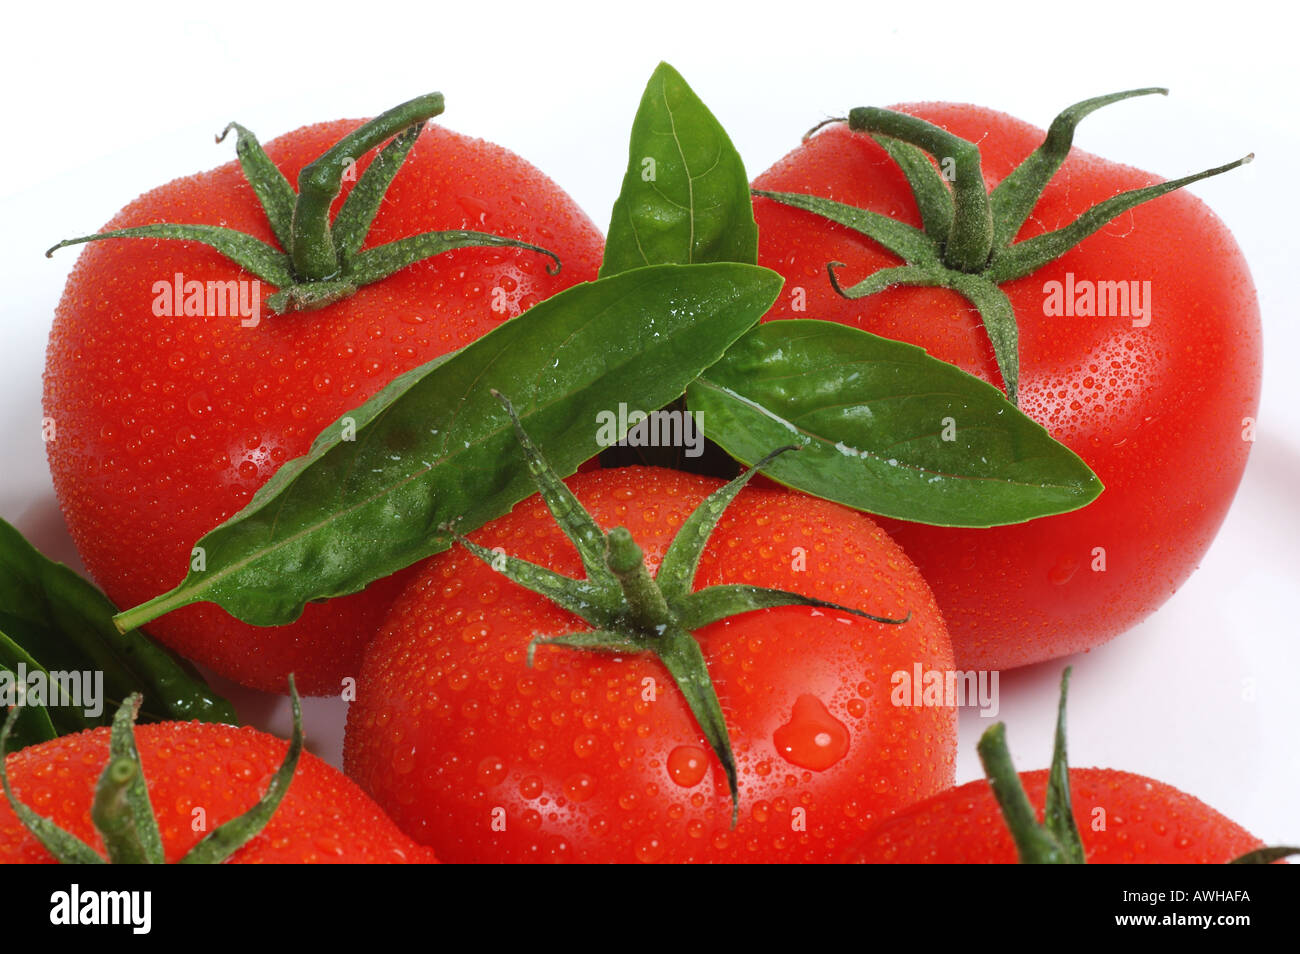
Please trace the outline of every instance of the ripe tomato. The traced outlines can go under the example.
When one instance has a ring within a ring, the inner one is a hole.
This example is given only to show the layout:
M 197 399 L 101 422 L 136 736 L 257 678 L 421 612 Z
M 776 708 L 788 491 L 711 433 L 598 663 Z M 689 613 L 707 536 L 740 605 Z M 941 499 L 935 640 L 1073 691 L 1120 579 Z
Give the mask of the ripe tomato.
M 834 611 L 788 606 L 739 614 L 696 631 L 730 736 L 739 782 L 739 825 L 734 828 L 726 774 L 663 664 L 649 654 L 606 655 L 539 644 L 532 669 L 525 658 L 532 637 L 590 629 L 575 616 L 503 577 L 460 546 L 431 558 L 397 601 L 366 655 L 345 740 L 345 768 L 415 840 L 433 846 L 443 861 L 749 861 L 792 862 L 837 860 L 865 828 L 899 808 L 941 790 L 953 778 L 956 718 L 952 707 L 891 706 L 891 673 L 952 667 L 945 627 L 925 583 L 896 545 L 871 520 L 844 507 L 794 492 L 744 489 L 723 514 L 701 558 L 694 591 L 724 582 L 785 589 L 889 618 L 912 617 L 902 625 L 888 625 Z M 624 525 L 644 550 L 646 566 L 654 573 L 678 527 L 721 481 L 668 469 L 633 467 L 578 474 L 566 482 L 602 528 Z M 582 562 L 537 495 L 470 535 L 470 540 L 580 579 Z
M 1086 650 L 1135 625 L 1162 604 L 1190 574 L 1216 534 L 1240 480 L 1249 448 L 1243 429 L 1256 412 L 1260 387 L 1260 324 L 1256 297 L 1246 263 L 1227 229 L 1203 203 L 1181 191 L 1132 209 L 1039 271 L 1003 285 L 1019 323 L 1020 407 L 1090 464 L 1107 488 L 1095 503 L 1072 513 L 991 529 L 952 529 L 882 520 L 931 585 L 950 629 L 959 668 L 1008 668 Z M 854 301 L 836 295 L 826 276 L 829 261 L 847 263 L 838 273 L 845 286 L 900 261 L 875 242 L 813 214 L 760 197 L 754 203 L 760 234 L 759 262 L 787 277 L 787 292 L 765 319 L 809 317 L 832 320 L 914 344 L 992 383 L 1001 383 L 992 347 L 975 309 L 960 295 L 944 288 L 896 287 Z M 756 179 L 755 188 L 820 195 L 921 226 L 915 200 L 898 166 L 872 138 L 837 124 L 814 136 Z M 1065 225 L 1089 207 L 1119 192 L 1160 181 L 1152 175 L 1073 150 L 1018 233 L 1021 241 Z M 1004 114 L 975 106 L 934 103 L 899 107 L 979 146 L 985 180 L 992 187 L 1043 141 L 1043 132 Z M 1149 289 L 1149 325 L 1135 328 L 1133 316 L 1069 317 L 1045 315 L 1051 281 L 1082 290 L 1086 283 L 1133 282 Z
M 1071 802 L 1088 864 L 1154 864 L 1225 863 L 1263 846 L 1263 842 L 1201 801 L 1166 784 L 1138 775 L 1103 768 L 1070 769 Z M 849 860 L 862 863 L 1016 864 L 1017 850 L 988 782 L 980 778 L 913 806 L 886 820 L 850 851 Z M 1046 794 L 1048 770 L 1019 773 L 1028 796 L 1041 820 Z
M 320 310 L 280 315 L 266 313 L 250 328 L 238 317 L 154 316 L 155 282 L 248 280 L 252 277 L 207 246 L 181 241 L 114 239 L 93 242 L 82 252 L 56 313 L 46 362 L 44 407 L 57 432 L 47 446 L 56 490 L 75 543 L 90 573 L 120 608 L 136 605 L 173 587 L 186 573 L 195 541 L 242 507 L 283 462 L 304 453 L 320 430 L 370 397 L 397 374 L 469 343 L 504 320 L 570 285 L 595 278 L 603 245 L 600 233 L 568 196 L 536 169 L 497 145 L 426 126 L 383 200 L 364 248 L 431 230 L 474 229 L 529 241 L 553 251 L 563 261 L 562 273 L 552 277 L 545 256 L 514 248 L 461 248 L 411 266 Z M 291 670 L 306 694 L 336 693 L 343 675 L 355 675 L 361 652 L 401 583 L 391 578 L 351 596 L 312 606 L 292 625 L 262 629 L 242 623 L 212 604 L 185 607 L 150 623 L 150 631 L 174 649 L 247 686 L 279 692 Z M 165 222 L 222 224 L 274 243 L 270 226 L 237 162 L 161 186 L 125 207 L 108 228 Z M 266 153 L 292 183 L 306 164 L 361 124 L 353 120 L 311 125 L 266 144 Z
M 259 799 L 282 762 L 290 743 L 252 729 L 209 723 L 170 722 L 136 726 L 135 738 L 168 863 L 175 863 L 210 831 L 250 809 Z M 304 750 L 283 800 L 262 830 L 228 859 L 232 863 L 424 863 L 436 861 L 431 851 L 409 840 L 349 778 Z M 24 804 L 104 855 L 103 842 L 90 817 L 98 777 L 109 759 L 110 728 L 102 727 L 30 746 L 8 756 L 6 766 L 16 796 Z M 0 863 L 52 863 L 54 859 L 0 798 Z

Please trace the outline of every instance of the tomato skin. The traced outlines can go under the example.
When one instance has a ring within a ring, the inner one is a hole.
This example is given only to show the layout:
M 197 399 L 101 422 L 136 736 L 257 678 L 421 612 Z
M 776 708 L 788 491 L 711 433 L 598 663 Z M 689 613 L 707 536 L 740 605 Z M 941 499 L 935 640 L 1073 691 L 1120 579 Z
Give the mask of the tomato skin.
M 1198 799 L 1166 784 L 1132 773 L 1100 768 L 1082 768 L 1069 771 L 1075 819 L 1089 864 L 1220 864 L 1264 846 L 1263 842 Z M 1016 848 L 987 781 L 980 778 L 911 807 L 882 823 L 850 852 L 847 860 L 857 863 L 954 864 L 1017 864 Z M 1019 773 L 1025 790 L 1041 822 L 1048 774 L 1046 770 Z M 1105 830 L 1094 830 L 1094 825 L 1105 823 Z
M 168 863 L 175 863 L 210 831 L 254 806 L 285 757 L 289 742 L 252 729 L 208 723 L 153 723 L 134 727 L 137 746 Z M 294 778 L 278 808 L 263 830 L 231 856 L 228 863 L 434 863 L 433 852 L 410 841 L 351 780 L 309 752 L 303 751 Z M 95 787 L 109 756 L 110 728 L 102 727 L 25 748 L 8 756 L 5 764 L 16 794 L 22 802 L 104 855 L 106 851 L 90 817 Z M 55 863 L 45 848 L 23 827 L 6 802 L 0 801 L 0 863 Z M 195 831 L 193 825 L 202 816 L 207 829 Z
M 959 668 L 1008 669 L 1089 649 L 1132 627 L 1160 606 L 1190 574 L 1211 543 L 1237 490 L 1250 446 L 1243 438 L 1244 418 L 1255 418 L 1260 394 L 1261 336 L 1258 305 L 1247 265 L 1227 228 L 1202 202 L 1181 190 L 1130 211 L 1039 272 L 1004 285 L 1020 323 L 1020 407 L 1089 463 L 1107 489 L 1083 510 L 1013 526 L 984 529 L 938 528 L 885 519 L 879 521 L 909 554 L 932 587 L 949 626 Z M 899 261 L 869 240 L 809 214 L 756 197 L 761 263 L 787 277 L 786 292 L 765 319 L 809 317 L 831 320 L 911 343 L 992 383 L 1001 384 L 991 346 L 972 306 L 946 289 L 896 288 L 854 302 L 838 296 L 828 284 L 825 264 L 842 260 L 839 279 L 847 286 Z M 915 203 L 901 173 L 877 143 L 838 124 L 813 137 L 755 180 L 755 188 L 814 193 L 921 225 Z M 1020 240 L 1063 226 L 1097 201 L 1159 179 L 1075 149 L 1019 233 Z M 1043 132 L 1003 114 L 975 106 L 932 103 L 899 107 L 980 145 L 986 182 L 995 185 L 1042 141 Z M 1079 281 L 1150 281 L 1152 308 L 1150 326 L 1134 328 L 1131 318 L 1046 317 L 1044 283 L 1064 280 L 1069 272 Z M 806 311 L 791 311 L 795 286 L 806 290 Z
M 366 655 L 345 739 L 345 768 L 413 839 L 434 847 L 443 861 L 705 862 L 796 862 L 836 860 L 875 821 L 950 784 L 955 766 L 955 710 L 890 705 L 890 673 L 916 664 L 943 670 L 953 664 L 947 635 L 928 588 L 897 547 L 866 516 L 796 492 L 745 489 L 725 513 L 701 561 L 695 588 L 729 581 L 789 589 L 882 615 L 913 617 L 900 627 L 801 607 L 752 612 L 705 627 L 697 633 L 727 722 L 738 767 L 741 821 L 733 831 L 726 777 L 664 667 L 651 656 L 610 657 L 558 647 L 540 646 L 531 670 L 524 653 L 532 636 L 587 629 L 586 623 L 500 576 L 460 547 L 431 558 L 396 603 Z M 625 525 L 644 549 L 652 572 L 682 520 L 721 481 L 659 468 L 631 467 L 577 475 L 567 482 L 603 527 Z M 577 555 L 537 496 L 471 535 L 471 539 L 575 577 L 583 572 Z M 815 764 L 821 752 L 843 753 L 822 770 L 795 765 L 776 750 L 787 745 L 804 765 Z M 798 546 L 805 551 L 806 569 L 795 569 Z M 505 828 L 493 831 L 494 809 Z
M 323 310 L 275 316 L 263 306 L 259 325 L 241 328 L 240 318 L 154 317 L 154 283 L 179 275 L 202 282 L 252 279 L 216 252 L 195 243 L 131 239 L 93 242 L 84 248 L 58 307 L 46 359 L 44 409 L 58 431 L 47 447 L 55 488 L 75 543 L 90 573 L 119 607 L 135 606 L 177 585 L 191 563 L 191 549 L 201 537 L 243 506 L 281 463 L 306 452 L 318 432 L 404 371 L 471 342 L 507 318 L 571 285 L 595 278 L 604 242 L 595 226 L 552 181 L 503 148 L 431 125 L 423 132 L 380 207 L 366 247 L 434 229 L 475 229 L 525 239 L 561 255 L 564 270 L 550 277 L 544 256 L 515 249 L 461 249 L 411 266 Z M 351 596 L 309 606 L 295 624 L 267 629 L 245 625 L 210 603 L 185 607 L 149 624 L 149 631 L 173 648 L 246 686 L 282 693 L 291 670 L 305 695 L 338 692 L 341 677 L 357 673 L 361 650 L 401 585 L 401 574 Z M 161 222 L 224 224 L 274 244 L 269 224 L 235 161 L 208 172 L 173 181 L 131 202 L 106 228 Z M 305 127 L 266 144 L 266 151 L 292 183 L 301 168 L 361 123 L 342 120 Z

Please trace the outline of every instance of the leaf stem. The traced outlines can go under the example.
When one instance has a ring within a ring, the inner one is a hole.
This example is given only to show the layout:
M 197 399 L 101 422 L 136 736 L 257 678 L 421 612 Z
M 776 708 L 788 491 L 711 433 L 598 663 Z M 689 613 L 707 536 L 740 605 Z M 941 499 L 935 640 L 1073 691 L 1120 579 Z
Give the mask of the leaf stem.
M 179 587 L 139 605 L 123 611 L 113 616 L 113 623 L 120 633 L 124 633 L 137 628 L 193 601 L 193 596 L 187 596 Z

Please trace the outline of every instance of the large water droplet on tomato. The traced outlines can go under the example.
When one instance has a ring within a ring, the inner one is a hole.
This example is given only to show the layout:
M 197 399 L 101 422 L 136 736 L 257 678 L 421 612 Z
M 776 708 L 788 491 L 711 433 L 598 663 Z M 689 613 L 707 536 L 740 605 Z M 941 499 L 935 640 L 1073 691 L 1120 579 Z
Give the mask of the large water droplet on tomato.
M 687 788 L 695 786 L 705 777 L 708 765 L 708 755 L 701 747 L 693 745 L 682 745 L 673 749 L 669 754 L 667 760 L 667 769 L 671 779 L 678 785 Z
M 850 740 L 848 729 L 831 714 L 820 700 L 811 694 L 803 694 L 796 699 L 790 720 L 775 731 L 773 737 L 778 753 L 787 761 L 795 765 L 816 771 L 825 770 L 843 758 L 848 752 Z

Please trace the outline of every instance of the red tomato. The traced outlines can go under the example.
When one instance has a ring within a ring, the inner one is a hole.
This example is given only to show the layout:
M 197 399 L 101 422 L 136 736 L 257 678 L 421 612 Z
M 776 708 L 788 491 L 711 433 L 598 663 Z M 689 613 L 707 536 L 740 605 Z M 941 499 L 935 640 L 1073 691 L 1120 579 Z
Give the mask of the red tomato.
M 260 799 L 270 779 L 284 759 L 289 743 L 252 729 L 215 724 L 170 722 L 135 726 L 135 737 L 168 864 L 177 862 L 210 831 L 247 811 Z M 351 780 L 305 750 L 283 799 L 263 830 L 230 857 L 229 863 L 426 863 L 436 861 L 431 851 L 410 841 Z M 109 758 L 110 728 L 103 727 L 28 747 L 7 757 L 6 766 L 15 794 L 22 803 L 105 855 L 103 843 L 91 820 L 91 807 L 98 778 Z M 7 803 L 0 799 L 0 863 L 51 863 L 55 860 L 17 818 Z
M 44 407 L 58 434 L 47 446 L 56 490 L 75 543 L 90 573 L 118 606 L 132 607 L 175 586 L 184 576 L 199 538 L 241 508 L 282 463 L 305 452 L 320 430 L 371 396 L 398 374 L 469 343 L 514 314 L 574 283 L 594 279 L 604 245 L 600 233 L 568 196 L 535 168 L 498 146 L 430 125 L 421 135 L 384 198 L 365 248 L 429 230 L 474 229 L 529 241 L 552 250 L 564 263 L 558 277 L 547 274 L 548 258 L 522 249 L 459 249 L 408 267 L 322 310 L 276 316 L 265 311 L 256 327 L 242 327 L 240 317 L 154 316 L 154 282 L 247 280 L 252 278 L 211 248 L 188 242 L 129 239 L 98 240 L 83 250 L 58 308 L 47 356 Z M 242 623 L 210 603 L 185 607 L 150 623 L 150 632 L 185 655 L 246 686 L 280 692 L 291 670 L 304 694 L 337 693 L 342 676 L 355 675 L 363 648 L 401 584 L 391 577 L 358 594 L 311 606 L 291 625 L 263 629 Z M 220 223 L 275 243 L 267 219 L 235 161 L 217 169 L 174 181 L 139 198 L 112 220 L 108 229 L 157 222 Z M 360 124 L 355 120 L 311 125 L 266 144 L 267 154 L 293 183 L 300 169 Z
M 1071 803 L 1088 864 L 1158 864 L 1225 863 L 1262 846 L 1263 842 L 1199 800 L 1161 782 L 1130 773 L 1106 769 L 1088 768 L 1070 770 Z M 946 864 L 1017 863 L 1017 852 L 988 782 L 980 778 L 906 809 L 876 828 L 850 852 L 849 860 L 862 863 Z M 1048 771 L 1020 772 L 1021 781 L 1040 819 L 1043 811 Z
M 727 582 L 785 589 L 894 619 L 912 613 L 904 625 L 884 624 L 834 611 L 787 606 L 746 613 L 703 627 L 697 633 L 726 721 L 738 768 L 740 821 L 734 830 L 726 775 L 659 659 L 646 655 L 612 656 L 539 645 L 533 669 L 525 661 L 532 637 L 590 629 L 583 621 L 499 575 L 460 547 L 431 558 L 399 599 L 367 654 L 348 721 L 344 767 L 414 839 L 434 847 L 443 861 L 796 862 L 837 860 L 864 830 L 897 809 L 943 789 L 954 777 L 955 710 L 891 705 L 891 673 L 916 666 L 946 670 L 953 664 L 944 625 L 924 581 L 894 543 L 866 517 L 841 506 L 793 492 L 744 489 L 727 509 L 704 551 L 694 589 Z M 602 527 L 625 525 L 644 550 L 651 573 L 686 517 L 721 481 L 668 469 L 632 467 L 578 475 L 567 482 Z M 476 542 L 581 578 L 581 561 L 537 495 L 470 536 Z
M 1035 274 L 1004 284 L 1020 326 L 1020 407 L 1090 464 L 1107 489 L 1083 510 L 1018 525 L 988 529 L 951 529 L 882 520 L 931 585 L 951 631 L 958 667 L 1009 668 L 1091 649 L 1138 623 L 1166 600 L 1194 569 L 1218 530 L 1240 480 L 1250 444 L 1243 437 L 1257 410 L 1260 387 L 1260 319 L 1247 264 L 1225 225 L 1197 198 L 1179 191 L 1129 211 Z M 759 262 L 787 277 L 787 291 L 766 319 L 809 317 L 832 320 L 914 344 L 988 381 L 1001 384 L 991 345 L 973 306 L 947 289 L 898 287 L 858 300 L 842 299 L 827 282 L 827 262 L 844 261 L 838 277 L 845 287 L 900 261 L 867 238 L 808 213 L 757 197 L 754 205 L 760 229 Z M 875 141 L 837 124 L 814 136 L 755 180 L 755 188 L 814 194 L 922 225 L 914 199 L 898 167 Z M 1091 206 L 1123 190 L 1159 182 L 1157 177 L 1074 149 L 1018 234 L 1022 240 L 1065 225 Z M 968 105 L 924 104 L 899 107 L 979 145 L 985 179 L 992 188 L 1043 140 L 1043 132 L 999 112 Z M 1047 317 L 1047 282 L 1067 283 L 1135 282 L 1149 290 L 1150 324 L 1138 328 L 1131 317 Z M 795 288 L 806 292 L 806 311 L 791 311 Z

